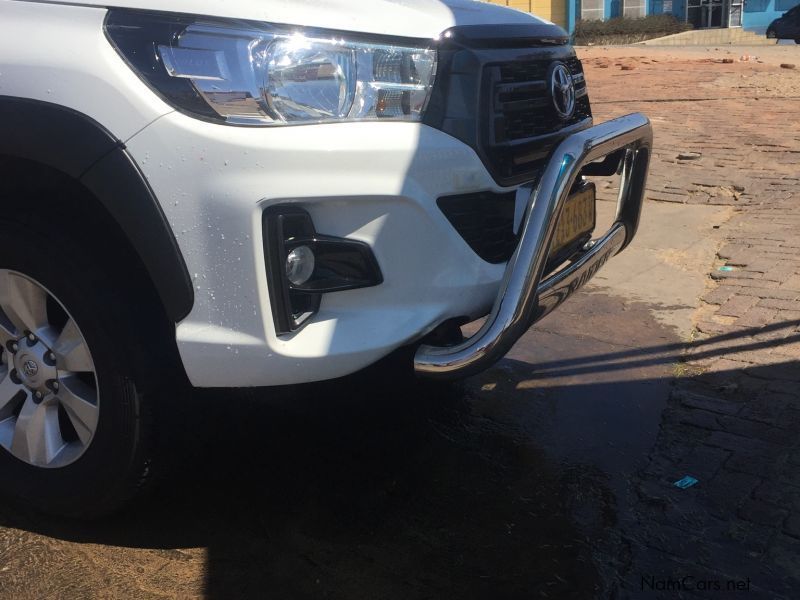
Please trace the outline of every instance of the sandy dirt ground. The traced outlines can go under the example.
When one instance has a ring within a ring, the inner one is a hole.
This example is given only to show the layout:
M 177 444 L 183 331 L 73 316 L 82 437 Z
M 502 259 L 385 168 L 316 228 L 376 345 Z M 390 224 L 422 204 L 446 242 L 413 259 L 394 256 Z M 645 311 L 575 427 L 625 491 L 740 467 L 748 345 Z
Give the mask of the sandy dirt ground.
M 778 45 L 774 46 L 744 47 L 581 47 L 576 50 L 590 74 L 589 82 L 594 105 L 617 102 L 646 100 L 672 102 L 683 99 L 782 97 L 800 100 L 800 46 Z M 794 68 L 781 68 L 782 63 Z

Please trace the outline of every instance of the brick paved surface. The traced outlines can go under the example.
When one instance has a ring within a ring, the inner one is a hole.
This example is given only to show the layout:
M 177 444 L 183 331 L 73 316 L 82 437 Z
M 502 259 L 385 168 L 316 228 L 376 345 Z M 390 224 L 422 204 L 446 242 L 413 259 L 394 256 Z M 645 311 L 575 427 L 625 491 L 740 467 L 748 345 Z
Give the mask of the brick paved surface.
M 779 68 L 777 61 L 721 63 L 719 53 L 673 55 L 655 50 L 640 58 L 619 58 L 625 51 L 582 50 L 598 120 L 637 110 L 648 113 L 655 125 L 656 147 L 648 190 L 649 201 L 725 205 L 735 207 L 735 214 L 720 230 L 724 241 L 710 270 L 707 290 L 697 315 L 694 339 L 686 351 L 685 377 L 678 379 L 648 463 L 631 487 L 635 511 L 621 523 L 621 535 L 608 557 L 614 568 L 607 592 L 618 597 L 646 596 L 731 597 L 724 587 L 729 580 L 744 580 L 750 591 L 745 597 L 800 598 L 800 184 L 800 73 Z M 673 486 L 677 474 L 695 476 L 700 483 L 684 491 Z M 688 575 L 694 577 L 685 587 L 675 582 Z M 696 582 L 710 580 L 706 590 Z

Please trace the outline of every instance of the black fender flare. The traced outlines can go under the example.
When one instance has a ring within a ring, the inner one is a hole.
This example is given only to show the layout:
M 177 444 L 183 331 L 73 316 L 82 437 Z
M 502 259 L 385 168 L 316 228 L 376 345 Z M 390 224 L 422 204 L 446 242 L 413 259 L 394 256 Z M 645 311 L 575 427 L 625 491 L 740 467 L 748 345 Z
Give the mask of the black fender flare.
M 160 205 L 144 175 L 126 149 L 125 145 L 95 120 L 77 111 L 53 103 L 0 95 L 0 154 L 36 162 L 60 171 L 81 183 L 102 205 L 117 223 L 140 258 L 151 279 L 169 318 L 177 323 L 188 314 L 194 304 L 194 291 L 188 271 L 172 230 Z

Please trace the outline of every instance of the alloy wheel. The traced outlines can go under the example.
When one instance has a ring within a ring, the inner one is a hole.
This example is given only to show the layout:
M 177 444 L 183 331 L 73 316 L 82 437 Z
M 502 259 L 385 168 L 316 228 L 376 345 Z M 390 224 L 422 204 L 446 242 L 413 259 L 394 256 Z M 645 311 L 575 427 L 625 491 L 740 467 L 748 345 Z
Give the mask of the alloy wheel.
M 18 459 L 30 465 L 47 468 L 64 467 L 80 458 L 89 446 L 97 428 L 99 413 L 99 392 L 94 363 L 88 346 L 77 324 L 60 301 L 44 286 L 31 277 L 12 270 L 0 269 L 0 341 L 2 356 L 0 363 L 0 445 Z

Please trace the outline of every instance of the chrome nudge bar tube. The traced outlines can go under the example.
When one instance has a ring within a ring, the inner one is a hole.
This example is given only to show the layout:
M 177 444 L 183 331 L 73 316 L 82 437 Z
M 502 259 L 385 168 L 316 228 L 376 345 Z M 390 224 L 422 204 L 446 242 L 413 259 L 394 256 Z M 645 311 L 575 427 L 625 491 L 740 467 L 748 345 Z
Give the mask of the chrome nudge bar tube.
M 626 247 L 635 236 L 641 211 L 652 144 L 652 130 L 649 120 L 643 115 L 636 113 L 607 122 L 569 136 L 556 149 L 528 203 L 523 220 L 520 241 L 508 264 L 493 308 L 479 331 L 461 344 L 449 347 L 421 345 L 414 358 L 415 371 L 422 376 L 445 379 L 468 376 L 486 369 L 505 355 L 528 328 L 551 311 L 593 277 L 606 261 Z M 559 216 L 575 181 L 585 166 L 622 149 L 620 192 L 615 221 L 609 231 L 563 269 L 542 281 L 542 277 Z

